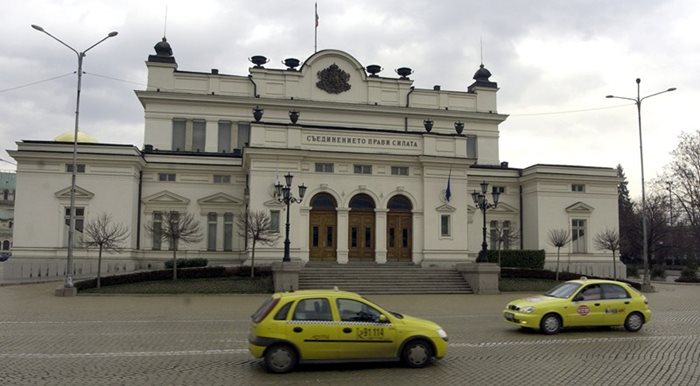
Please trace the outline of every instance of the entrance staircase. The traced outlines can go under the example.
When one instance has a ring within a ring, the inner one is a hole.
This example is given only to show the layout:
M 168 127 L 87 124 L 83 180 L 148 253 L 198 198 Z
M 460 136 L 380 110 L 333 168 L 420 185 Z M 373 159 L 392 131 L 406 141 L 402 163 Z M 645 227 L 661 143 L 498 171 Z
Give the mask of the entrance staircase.
M 469 294 L 473 293 L 470 286 L 456 270 L 445 268 L 423 268 L 412 264 L 390 263 L 383 264 L 367 263 L 351 263 L 343 265 L 335 264 L 308 263 L 302 270 L 299 277 L 299 289 L 329 289 L 337 287 L 341 290 L 345 290 L 365 294 Z

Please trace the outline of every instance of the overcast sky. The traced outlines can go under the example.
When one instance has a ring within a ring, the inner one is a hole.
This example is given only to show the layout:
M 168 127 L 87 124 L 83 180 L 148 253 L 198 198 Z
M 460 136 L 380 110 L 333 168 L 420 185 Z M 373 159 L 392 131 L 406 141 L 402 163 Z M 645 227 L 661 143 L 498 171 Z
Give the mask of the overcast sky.
M 483 61 L 499 87 L 499 112 L 511 115 L 500 127 L 500 159 L 522 168 L 538 163 L 615 167 L 619 162 L 625 169 L 633 197 L 640 194 L 639 140 L 636 109 L 632 101 L 604 98 L 609 94 L 636 98 L 636 77 L 641 78 L 642 97 L 675 86 L 679 90 L 644 100 L 642 109 L 645 173 L 648 182 L 662 171 L 678 141 L 678 134 L 700 129 L 695 111 L 700 100 L 700 4 L 697 0 L 661 1 L 657 0 L 475 1 L 360 0 L 346 1 L 319 0 L 318 50 L 330 48 L 347 51 L 364 65 L 379 64 L 384 68 L 383 76 L 395 76 L 393 69 L 404 66 L 413 68 L 416 88 L 431 88 L 438 83 L 444 89 L 465 91 L 481 61 L 480 39 L 483 43 Z M 0 159 L 13 162 L 4 149 L 16 149 L 16 140 L 49 140 L 74 128 L 77 55 L 29 25 L 35 23 L 81 52 L 113 30 L 120 33 L 91 50 L 85 59 L 80 111 L 80 129 L 106 143 L 127 143 L 143 147 L 144 111 L 132 90 L 145 88 L 147 74 L 144 62 L 165 31 L 180 70 L 208 72 L 215 67 L 225 74 L 247 75 L 249 57 L 260 54 L 272 59 L 268 67 L 284 68 L 280 61 L 287 57 L 308 58 L 314 49 L 314 1 L 156 0 L 74 0 L 70 1 L 4 0 L 0 21 Z M 13 169 L 9 162 L 2 162 L 0 169 Z

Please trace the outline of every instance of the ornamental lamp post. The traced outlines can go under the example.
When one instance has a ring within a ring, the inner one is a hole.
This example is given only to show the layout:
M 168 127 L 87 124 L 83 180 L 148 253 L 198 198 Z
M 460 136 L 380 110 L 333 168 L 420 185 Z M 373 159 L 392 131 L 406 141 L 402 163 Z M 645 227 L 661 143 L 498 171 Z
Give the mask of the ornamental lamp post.
M 676 91 L 675 87 L 648 95 L 644 97 L 640 97 L 640 88 L 641 78 L 636 78 L 637 88 L 637 98 L 623 97 L 611 95 L 607 95 L 606 98 L 614 98 L 634 101 L 637 107 L 640 155 L 641 179 L 642 201 L 642 224 L 643 246 L 643 250 L 642 254 L 644 275 L 642 286 L 642 290 L 646 292 L 651 292 L 653 289 L 650 276 L 648 257 L 647 221 L 645 193 L 644 164 L 642 134 L 641 107 L 642 100 L 667 92 Z
M 87 52 L 109 38 L 116 36 L 119 32 L 113 31 L 86 49 L 80 52 L 48 32 L 40 26 L 32 24 L 31 27 L 36 30 L 44 33 L 72 51 L 77 55 L 78 62 L 77 77 L 77 87 L 75 117 L 71 170 L 71 182 L 69 212 L 69 228 L 66 267 L 66 272 L 64 284 L 64 288 L 74 288 L 73 283 L 73 254 L 75 235 L 75 224 L 76 220 L 75 199 L 77 164 L 77 151 L 79 124 L 79 113 L 81 89 L 82 71 L 83 60 Z
M 307 188 L 304 184 L 298 185 L 298 198 L 293 196 L 291 192 L 293 176 L 289 173 L 283 177 L 285 177 L 285 185 L 283 185 L 278 181 L 275 185 L 275 194 L 277 201 L 285 203 L 286 207 L 286 217 L 285 232 L 284 251 L 283 262 L 291 262 L 290 253 L 290 241 L 289 237 L 290 229 L 290 205 L 293 203 L 302 203 Z
M 491 193 L 492 197 L 492 203 L 490 203 L 487 196 L 488 184 L 485 180 L 480 184 L 481 188 L 481 192 L 474 190 L 471 195 L 476 207 L 481 210 L 483 222 L 482 233 L 483 238 L 481 246 L 482 247 L 476 260 L 476 262 L 488 262 L 488 248 L 486 240 L 486 210 L 497 207 L 500 196 L 500 192 L 494 188 Z

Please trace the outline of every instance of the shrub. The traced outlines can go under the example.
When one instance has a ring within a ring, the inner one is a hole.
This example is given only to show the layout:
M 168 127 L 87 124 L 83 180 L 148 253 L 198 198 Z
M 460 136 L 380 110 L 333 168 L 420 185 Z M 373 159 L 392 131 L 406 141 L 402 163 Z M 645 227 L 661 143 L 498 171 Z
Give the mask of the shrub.
M 653 266 L 651 269 L 651 278 L 654 279 L 665 279 L 666 277 L 666 267 L 662 265 L 663 266 Z
M 194 258 L 190 259 L 186 258 L 177 259 L 177 267 L 180 268 L 204 267 L 208 266 L 208 260 L 204 258 Z M 165 263 L 165 269 L 173 269 L 173 264 L 172 260 L 167 260 Z
M 639 277 L 638 266 L 633 264 L 630 264 L 626 265 L 627 276 L 630 277 L 638 278 Z
M 697 269 L 697 265 L 694 260 L 690 260 L 686 266 L 682 269 L 680 277 L 675 281 L 680 282 L 700 282 L 700 278 L 698 278 Z
M 501 267 L 508 267 L 536 269 L 542 270 L 544 266 L 545 256 L 545 250 L 501 250 Z M 498 250 L 488 250 L 488 262 L 498 263 Z
M 536 279 L 555 280 L 556 275 L 555 271 L 526 269 L 516 268 L 501 268 L 501 278 L 521 278 Z M 560 281 L 564 281 L 580 279 L 583 275 L 579 274 L 566 272 L 559 272 L 559 277 Z M 621 279 L 617 279 L 616 281 L 623 282 L 629 284 L 634 288 L 641 291 L 641 284 L 639 283 Z M 586 275 L 587 278 L 592 279 L 610 279 L 599 277 Z

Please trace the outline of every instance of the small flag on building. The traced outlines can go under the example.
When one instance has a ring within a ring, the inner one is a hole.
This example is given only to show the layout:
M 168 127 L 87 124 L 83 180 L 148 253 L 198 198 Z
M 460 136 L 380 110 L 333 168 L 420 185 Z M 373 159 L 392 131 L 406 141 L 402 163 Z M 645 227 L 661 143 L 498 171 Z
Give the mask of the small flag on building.
M 451 188 L 450 184 L 451 180 L 451 167 L 448 176 L 447 187 L 445 191 L 445 197 L 447 202 L 449 202 L 451 197 Z

